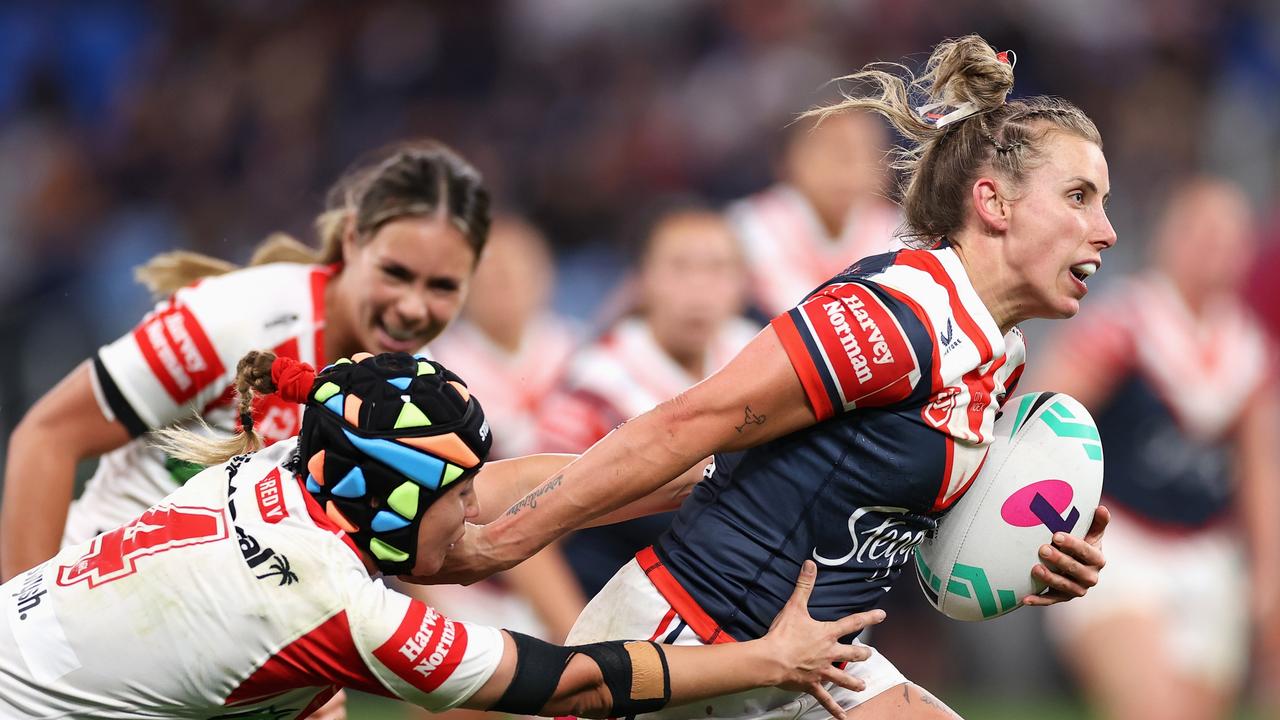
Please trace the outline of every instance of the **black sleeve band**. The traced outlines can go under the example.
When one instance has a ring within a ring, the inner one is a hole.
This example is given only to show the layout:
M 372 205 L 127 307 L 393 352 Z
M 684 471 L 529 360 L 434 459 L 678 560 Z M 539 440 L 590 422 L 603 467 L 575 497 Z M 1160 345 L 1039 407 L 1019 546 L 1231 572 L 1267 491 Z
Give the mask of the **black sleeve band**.
M 601 669 L 605 683 L 610 691 L 613 703 L 609 716 L 619 718 L 657 711 L 666 705 L 671 695 L 670 676 L 665 654 L 659 644 L 651 642 L 631 642 L 611 641 L 573 647 L 572 650 L 592 658 Z
M 134 438 L 146 433 L 149 429 L 129 403 L 125 399 L 118 387 L 103 363 L 99 354 L 94 353 L 93 362 L 93 372 L 107 404 L 115 416 L 116 420 L 122 424 Z
M 502 697 L 489 709 L 519 715 L 539 715 L 553 694 L 573 653 L 572 649 L 549 643 L 518 632 L 507 630 L 516 645 L 516 668 L 511 682 Z
M 507 630 L 517 647 L 516 668 L 510 685 L 490 710 L 525 715 L 543 715 L 545 707 L 557 688 L 568 663 L 574 654 L 583 654 L 592 659 L 600 669 L 604 682 L 613 697 L 609 717 L 624 717 L 657 711 L 667 705 L 671 695 L 669 667 L 662 647 L 656 643 L 612 641 L 569 647 L 562 647 L 516 632 Z

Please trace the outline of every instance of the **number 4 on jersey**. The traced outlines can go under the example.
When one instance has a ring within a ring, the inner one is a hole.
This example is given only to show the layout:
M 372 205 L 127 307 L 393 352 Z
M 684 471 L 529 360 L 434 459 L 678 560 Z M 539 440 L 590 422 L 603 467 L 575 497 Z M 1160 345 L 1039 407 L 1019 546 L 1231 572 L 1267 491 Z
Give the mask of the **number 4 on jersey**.
M 72 564 L 60 567 L 57 580 L 59 585 L 68 586 L 87 580 L 91 588 L 131 575 L 136 571 L 136 561 L 139 557 L 158 554 L 176 548 L 221 540 L 228 537 L 227 525 L 222 509 L 176 506 L 157 506 L 148 510 L 140 517 L 126 525 L 103 534 L 93 539 L 88 552 Z

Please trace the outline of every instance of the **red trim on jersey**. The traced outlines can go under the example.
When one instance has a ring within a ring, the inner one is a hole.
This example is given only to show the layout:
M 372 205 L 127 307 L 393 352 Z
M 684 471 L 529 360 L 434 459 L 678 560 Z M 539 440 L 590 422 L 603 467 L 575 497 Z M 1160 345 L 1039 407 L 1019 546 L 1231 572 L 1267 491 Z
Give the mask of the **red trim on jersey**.
M 946 497 L 946 491 L 949 484 L 949 473 L 930 512 L 938 512 L 948 508 L 964 495 L 972 484 L 981 470 L 989 454 L 989 450 L 983 457 L 976 469 L 957 491 Z M 953 441 L 948 435 L 947 439 L 948 461 L 948 474 L 950 469 Z
M 325 297 L 328 284 L 340 268 L 341 264 L 334 264 L 312 271 L 310 279 L 313 319 L 316 329 L 314 335 L 314 361 L 316 367 L 322 367 L 329 363 L 325 351 L 325 337 L 326 315 Z
M 238 686 L 223 702 L 227 705 L 259 701 L 284 692 L 315 686 L 320 693 L 335 685 L 392 698 L 396 697 L 370 671 L 361 657 L 352 638 L 346 611 L 340 611 L 310 631 L 277 651 Z
M 787 312 L 775 317 L 770 324 L 774 329 L 798 377 L 818 421 L 822 421 L 834 417 L 835 411 L 819 371 L 791 315 Z
M 670 624 L 677 614 L 675 608 L 670 608 L 662 619 L 652 635 L 650 636 L 649 641 L 654 642 L 666 631 Z
M 324 510 L 306 488 L 302 478 L 295 476 L 295 480 L 298 484 L 309 516 L 317 527 L 330 532 L 337 536 L 359 557 L 363 557 L 351 537 L 344 531 L 326 514 Z
M 432 693 L 450 677 L 462 661 L 467 647 L 467 633 L 463 623 L 453 621 L 432 608 L 417 600 L 410 600 L 410 606 L 398 629 L 385 643 L 373 651 L 374 656 L 402 679 L 425 693 Z
M 654 586 L 663 597 L 705 644 L 731 643 L 737 641 L 720 627 L 696 602 L 672 575 L 657 556 L 652 546 L 643 549 L 636 554 L 636 559 Z
M 315 712 L 321 708 L 339 692 L 341 688 L 334 686 L 318 694 L 297 716 L 297 720 L 301 720 L 309 717 Z
M 990 343 L 962 302 L 955 284 L 938 258 L 928 251 L 908 250 L 897 253 L 895 264 L 905 265 L 928 273 L 936 283 L 947 291 L 950 307 L 962 330 L 976 345 L 980 353 L 979 365 L 987 364 L 993 358 L 994 352 Z
M 911 297 L 887 285 L 880 285 L 879 287 L 910 308 L 921 322 L 929 334 L 931 339 L 936 337 L 936 332 L 928 316 L 920 305 Z M 931 342 L 932 360 L 931 395 L 940 392 L 944 386 L 941 374 L 941 363 L 940 348 L 936 342 Z

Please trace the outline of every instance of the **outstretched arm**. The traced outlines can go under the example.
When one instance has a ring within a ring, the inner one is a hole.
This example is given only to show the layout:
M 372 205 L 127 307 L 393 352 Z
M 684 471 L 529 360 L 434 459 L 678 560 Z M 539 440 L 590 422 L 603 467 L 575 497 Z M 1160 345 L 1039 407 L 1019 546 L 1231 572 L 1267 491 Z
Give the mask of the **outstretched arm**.
M 714 452 L 748 448 L 815 423 L 816 418 L 807 401 L 804 390 L 773 328 L 766 328 L 724 368 L 687 391 L 618 427 L 585 453 L 512 506 L 504 516 L 474 532 L 449 555 L 445 569 L 436 579 L 441 582 L 472 581 L 513 565 L 561 535 L 654 492 Z
M 828 681 L 855 691 L 864 689 L 864 682 L 833 667 L 833 663 L 865 660 L 870 652 L 865 646 L 839 644 L 839 638 L 883 620 L 884 612 L 877 609 L 825 623 L 812 620 L 806 608 L 816 575 L 816 566 L 809 560 L 803 566 L 794 593 L 765 637 L 754 641 L 703 646 L 657 646 L 650 643 L 614 641 L 564 649 L 527 638 L 516 639 L 504 632 L 504 655 L 494 675 L 462 706 L 548 716 L 571 714 L 584 717 L 612 717 L 651 711 L 666 705 L 681 704 L 760 687 L 776 685 L 813 694 L 834 717 L 844 719 L 844 713 L 821 685 Z M 608 657 L 624 658 L 621 663 L 601 659 Z M 616 696 L 611 688 L 627 693 L 627 697 Z
M 39 400 L 28 412 L 11 435 L 5 470 L 3 502 L 0 506 L 0 581 L 6 580 L 54 555 L 59 549 L 73 492 L 76 464 L 81 460 L 99 455 L 124 445 L 131 439 L 128 430 L 120 423 L 104 416 L 93 394 L 90 361 L 85 361 Z

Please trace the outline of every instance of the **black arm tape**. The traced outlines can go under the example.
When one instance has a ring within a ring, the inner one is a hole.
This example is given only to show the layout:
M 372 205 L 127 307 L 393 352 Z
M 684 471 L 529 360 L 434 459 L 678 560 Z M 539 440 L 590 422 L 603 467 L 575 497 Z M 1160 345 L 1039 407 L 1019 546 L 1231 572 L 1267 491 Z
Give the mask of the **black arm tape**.
M 610 691 L 613 703 L 609 716 L 624 717 L 659 710 L 667 704 L 671 696 L 670 675 L 664 652 L 657 643 L 611 641 L 571 647 L 562 647 L 508 629 L 517 649 L 516 668 L 508 688 L 490 710 L 523 715 L 540 715 L 557 688 L 568 663 L 574 654 L 579 653 L 591 658 L 600 669 L 606 686 Z
M 497 711 L 520 715 L 540 715 L 557 687 L 567 664 L 574 653 L 573 649 L 549 643 L 521 633 L 507 630 L 517 649 L 516 668 L 510 684 L 502 696 L 490 709 Z
M 670 674 L 665 654 L 659 644 L 651 642 L 631 642 L 611 641 L 573 647 L 572 650 L 592 658 L 601 669 L 605 684 L 609 688 L 613 702 L 609 716 L 614 717 L 625 717 L 657 711 L 667 704 L 671 696 Z

